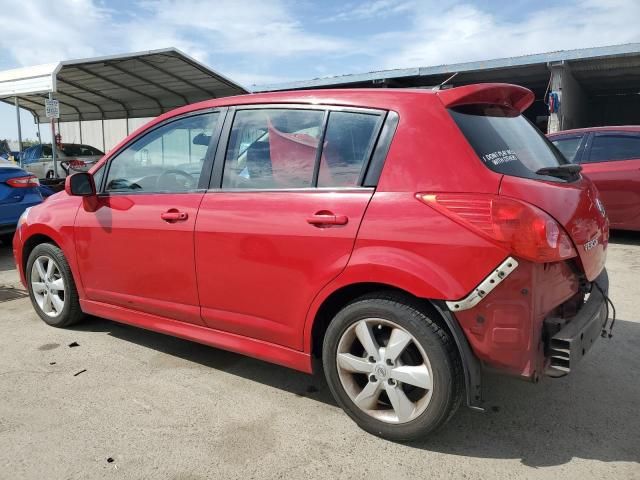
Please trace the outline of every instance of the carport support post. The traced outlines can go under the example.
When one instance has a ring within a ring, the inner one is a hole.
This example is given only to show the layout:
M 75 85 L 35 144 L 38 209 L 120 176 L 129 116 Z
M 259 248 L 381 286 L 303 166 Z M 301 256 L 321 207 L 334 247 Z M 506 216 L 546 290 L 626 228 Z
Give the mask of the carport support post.
M 60 177 L 58 176 L 57 159 L 56 150 L 55 127 L 55 120 L 53 117 L 50 119 L 51 125 L 51 140 L 52 158 L 54 170 L 54 176 L 56 179 Z M 49 100 L 53 100 L 52 92 L 49 92 Z
M 22 141 L 21 122 L 20 113 L 19 100 L 17 96 L 13 98 L 15 99 L 14 100 L 16 112 L 17 125 L 18 139 L 18 150 L 21 154 L 22 151 Z M 20 166 L 22 166 L 22 158 L 20 158 Z M 22 157 L 21 155 L 19 156 Z

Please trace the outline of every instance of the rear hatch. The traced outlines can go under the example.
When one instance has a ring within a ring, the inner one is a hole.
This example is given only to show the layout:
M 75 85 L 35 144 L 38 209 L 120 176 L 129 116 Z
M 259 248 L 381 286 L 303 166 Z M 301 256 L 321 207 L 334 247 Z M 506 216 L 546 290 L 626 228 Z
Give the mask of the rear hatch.
M 474 86 L 475 90 L 466 95 L 458 93 L 457 97 L 447 92 L 443 99 L 453 119 L 485 166 L 503 176 L 500 184 L 499 195 L 531 204 L 545 212 L 562 226 L 573 242 L 581 266 L 588 280 L 594 280 L 602 270 L 604 266 L 608 241 L 608 222 L 596 189 L 592 182 L 575 171 L 576 166 L 572 166 L 541 132 L 520 113 L 532 102 L 533 95 L 521 87 L 494 84 L 485 86 Z M 463 87 L 454 91 L 472 87 Z M 486 94 L 493 89 L 494 93 Z

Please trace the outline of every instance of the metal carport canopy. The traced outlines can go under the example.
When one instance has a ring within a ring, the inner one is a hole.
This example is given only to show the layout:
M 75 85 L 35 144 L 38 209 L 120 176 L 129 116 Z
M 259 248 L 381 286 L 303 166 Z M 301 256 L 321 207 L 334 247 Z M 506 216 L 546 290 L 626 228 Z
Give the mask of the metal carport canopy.
M 250 93 L 247 89 L 211 69 L 175 48 L 66 61 L 0 72 L 0 101 L 13 104 L 16 97 L 21 107 L 31 111 L 36 121 L 46 122 L 44 102 L 50 92 L 59 102 L 61 122 L 149 117 L 156 116 L 180 106 L 207 99 Z

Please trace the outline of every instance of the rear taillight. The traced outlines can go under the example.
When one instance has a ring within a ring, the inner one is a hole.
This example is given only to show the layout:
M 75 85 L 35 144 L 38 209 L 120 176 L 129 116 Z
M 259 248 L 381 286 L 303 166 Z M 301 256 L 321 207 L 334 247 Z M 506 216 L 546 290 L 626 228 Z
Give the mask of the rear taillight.
M 487 194 L 438 194 L 420 193 L 417 198 L 456 221 L 496 243 L 506 248 L 515 255 L 532 261 L 542 263 L 558 261 L 576 256 L 577 254 L 570 238 L 561 225 L 544 211 L 530 204 L 510 198 Z
M 8 179 L 6 182 L 9 186 L 16 188 L 29 188 L 38 187 L 40 184 L 38 178 L 32 175 L 31 176 L 27 176 Z

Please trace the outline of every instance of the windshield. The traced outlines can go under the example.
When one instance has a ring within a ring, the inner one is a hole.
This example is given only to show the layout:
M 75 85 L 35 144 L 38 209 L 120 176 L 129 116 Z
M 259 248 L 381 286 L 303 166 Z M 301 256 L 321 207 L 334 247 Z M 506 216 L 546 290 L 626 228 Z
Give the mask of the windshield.
M 457 107 L 449 110 L 454 120 L 483 163 L 492 170 L 505 175 L 528 178 L 561 181 L 557 178 L 534 173 L 545 167 L 555 167 L 568 163 L 564 157 L 551 142 L 518 111 L 509 107 L 485 104 L 475 104 Z

